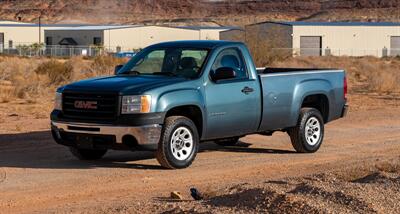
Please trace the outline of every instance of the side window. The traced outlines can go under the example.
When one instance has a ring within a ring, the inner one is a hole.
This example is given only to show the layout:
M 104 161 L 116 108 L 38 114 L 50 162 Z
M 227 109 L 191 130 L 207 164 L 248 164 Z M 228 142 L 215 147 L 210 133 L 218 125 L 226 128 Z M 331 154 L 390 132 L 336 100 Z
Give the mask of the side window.
M 236 79 L 241 79 L 248 78 L 248 74 L 247 72 L 245 63 L 242 56 L 240 52 L 237 48 L 229 48 L 220 52 L 215 61 L 212 67 L 212 71 L 214 71 L 222 67 L 229 67 L 233 69 L 235 71 L 236 75 Z
M 94 37 L 93 40 L 93 45 L 102 45 L 102 42 L 101 37 Z
M 52 37 L 46 37 L 46 43 L 45 41 L 46 45 L 52 46 L 50 45 L 53 45 L 53 41 Z

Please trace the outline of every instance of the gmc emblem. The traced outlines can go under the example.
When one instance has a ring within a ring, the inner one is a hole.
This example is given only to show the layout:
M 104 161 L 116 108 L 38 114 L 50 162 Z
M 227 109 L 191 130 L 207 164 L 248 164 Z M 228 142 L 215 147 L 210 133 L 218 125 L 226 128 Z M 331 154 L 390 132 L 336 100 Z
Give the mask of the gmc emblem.
M 79 100 L 74 102 L 74 107 L 78 109 L 97 109 L 97 101 L 79 101 Z

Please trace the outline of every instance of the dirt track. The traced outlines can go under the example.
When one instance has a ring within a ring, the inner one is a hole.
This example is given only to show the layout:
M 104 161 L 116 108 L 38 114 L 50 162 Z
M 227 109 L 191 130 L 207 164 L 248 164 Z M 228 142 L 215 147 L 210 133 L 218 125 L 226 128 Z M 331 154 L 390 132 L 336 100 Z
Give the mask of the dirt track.
M 0 124 L 0 131 L 6 134 L 0 134 L 0 213 L 23 212 L 127 212 L 140 211 L 142 206 L 149 212 L 166 210 L 180 205 L 173 204 L 163 207 L 165 197 L 175 190 L 182 192 L 185 198 L 190 199 L 189 188 L 194 186 L 203 191 L 218 190 L 237 184 L 255 185 L 272 179 L 277 180 L 287 177 L 295 177 L 331 171 L 345 172 L 350 167 L 360 167 L 378 162 L 393 161 L 400 161 L 400 107 L 398 99 L 391 100 L 354 97 L 355 105 L 347 118 L 330 123 L 326 127 L 324 144 L 316 154 L 295 154 L 286 133 L 276 133 L 271 137 L 254 135 L 243 138 L 238 146 L 226 148 L 208 142 L 201 145 L 201 150 L 191 168 L 180 170 L 162 170 L 151 152 L 109 152 L 103 160 L 92 162 L 81 162 L 72 157 L 67 149 L 54 143 L 47 128 L 48 120 L 30 118 L 22 114 L 15 117 L 3 115 Z M 8 131 L 5 125 L 22 124 L 18 131 Z M 8 135 L 4 132 L 17 132 Z M 29 132 L 26 130 L 44 130 Z M 365 105 L 372 101 L 371 105 Z

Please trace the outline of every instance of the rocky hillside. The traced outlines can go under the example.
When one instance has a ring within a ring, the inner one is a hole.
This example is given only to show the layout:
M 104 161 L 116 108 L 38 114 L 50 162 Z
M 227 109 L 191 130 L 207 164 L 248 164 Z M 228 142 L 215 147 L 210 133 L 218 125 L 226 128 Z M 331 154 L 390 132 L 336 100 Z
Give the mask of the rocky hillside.
M 28 21 L 36 21 L 41 14 L 43 22 L 53 23 L 57 22 L 118 23 L 159 23 L 210 24 L 241 25 L 264 20 L 279 20 L 350 21 L 400 21 L 400 1 L 396 0 L 287 0 L 283 1 L 267 0 L 195 0 L 121 0 L 115 1 L 101 0 L 1 0 L 0 19 Z

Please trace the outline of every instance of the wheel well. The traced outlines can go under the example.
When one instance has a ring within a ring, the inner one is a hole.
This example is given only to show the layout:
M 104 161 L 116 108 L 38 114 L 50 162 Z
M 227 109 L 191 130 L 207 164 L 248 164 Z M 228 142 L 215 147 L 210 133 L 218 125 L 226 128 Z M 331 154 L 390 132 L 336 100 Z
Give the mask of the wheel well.
M 301 107 L 311 107 L 316 109 L 320 111 L 324 120 L 325 124 L 328 120 L 329 116 L 329 102 L 327 96 L 323 94 L 316 94 L 314 95 L 310 95 L 304 98 L 303 102 Z
M 184 116 L 192 120 L 196 126 L 200 139 L 202 135 L 203 125 L 203 120 L 202 113 L 199 107 L 194 105 L 185 105 L 187 106 L 183 106 L 175 107 L 167 111 L 165 118 L 169 117 L 170 116 Z

